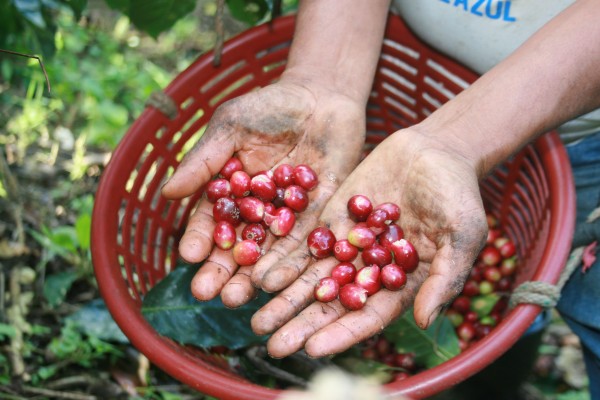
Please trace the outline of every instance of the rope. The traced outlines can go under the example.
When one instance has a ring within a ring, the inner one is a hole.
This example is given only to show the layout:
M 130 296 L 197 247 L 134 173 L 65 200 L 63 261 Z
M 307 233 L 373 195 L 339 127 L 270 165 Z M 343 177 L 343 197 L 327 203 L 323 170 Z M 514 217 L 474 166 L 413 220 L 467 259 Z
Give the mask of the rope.
M 558 281 L 555 285 L 550 283 L 538 281 L 526 281 L 513 290 L 509 300 L 509 306 L 511 309 L 520 304 L 532 304 L 547 308 L 555 307 L 559 300 L 561 291 L 575 269 L 581 264 L 586 246 L 580 246 L 573 249 L 561 274 Z M 591 223 L 600 217 L 600 206 L 591 212 L 585 223 Z
M 146 102 L 146 106 L 155 108 L 162 113 L 172 120 L 176 118 L 178 113 L 178 106 L 172 98 L 162 91 L 157 91 L 152 93 Z
M 519 304 L 531 304 L 538 305 L 545 308 L 554 308 L 558 302 L 562 288 L 573 272 L 581 263 L 585 246 L 581 246 L 573 250 L 570 255 L 566 265 L 561 274 L 557 283 L 553 284 L 539 281 L 526 281 L 513 290 L 509 300 L 509 308 L 513 308 Z

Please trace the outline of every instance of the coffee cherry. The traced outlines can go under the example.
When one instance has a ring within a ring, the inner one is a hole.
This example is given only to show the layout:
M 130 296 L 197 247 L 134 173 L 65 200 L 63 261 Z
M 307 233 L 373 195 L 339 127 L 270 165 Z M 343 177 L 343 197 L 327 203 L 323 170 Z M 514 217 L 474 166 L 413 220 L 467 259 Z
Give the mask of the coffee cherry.
M 277 186 L 281 188 L 285 188 L 289 186 L 294 183 L 294 167 L 289 164 L 280 164 L 273 172 L 273 180 Z
M 341 287 L 339 293 L 339 299 L 341 303 L 346 309 L 353 310 L 358 310 L 364 307 L 366 303 L 367 299 L 367 291 L 359 285 L 351 283 Z
M 318 179 L 317 175 L 314 170 L 305 164 L 299 164 L 294 169 L 294 183 L 309 191 L 315 188 L 318 183 Z
M 366 220 L 367 225 L 377 236 L 386 230 L 387 225 L 391 222 L 388 212 L 383 209 L 374 209 L 369 215 Z
M 307 238 L 307 242 L 310 253 L 316 258 L 321 259 L 330 256 L 333 252 L 334 246 L 336 242 L 336 238 L 332 231 L 328 228 L 324 227 L 319 227 L 310 232 Z
M 243 170 L 243 166 L 241 162 L 238 158 L 234 157 L 232 157 L 227 161 L 221 169 L 219 173 L 219 174 L 222 178 L 227 179 L 229 180 L 234 172 Z
M 381 270 L 381 282 L 385 288 L 391 291 L 397 291 L 404 287 L 407 281 L 407 276 L 402 268 L 395 264 L 386 264 Z
M 340 286 L 346 285 L 346 284 L 354 282 L 357 273 L 356 268 L 353 263 L 347 262 L 341 262 L 332 269 L 330 276 L 337 281 Z
M 376 236 L 374 232 L 364 223 L 357 223 L 349 232 L 347 238 L 349 243 L 361 249 L 367 248 L 373 244 L 376 240 Z
M 253 223 L 245 226 L 243 229 L 241 234 L 242 240 L 251 240 L 255 241 L 259 245 L 265 241 L 266 237 L 266 232 L 264 227 L 259 223 Z
M 361 257 L 365 265 L 375 264 L 381 267 L 388 264 L 392 263 L 392 254 L 390 250 L 383 246 L 377 243 L 373 243 L 372 245 L 366 248 L 362 251 Z
M 265 174 L 258 174 L 251 179 L 251 192 L 254 196 L 258 198 L 264 202 L 271 202 L 275 198 L 276 194 L 276 186 L 272 179 Z
M 248 197 L 244 197 L 239 200 L 238 204 L 240 215 L 243 221 L 250 223 L 257 223 L 263 220 L 264 216 L 264 202 L 255 197 L 249 196 Z
M 236 243 L 233 248 L 233 256 L 234 260 L 238 265 L 243 266 L 247 266 L 255 264 L 258 260 L 261 254 L 261 249 L 255 241 L 251 240 L 243 240 Z
M 499 269 L 501 274 L 506 277 L 514 275 L 515 271 L 516 271 L 517 265 L 516 257 L 512 257 L 503 259 L 501 262 Z
M 290 185 L 284 190 L 283 199 L 284 204 L 288 207 L 297 212 L 301 212 L 305 210 L 308 206 L 309 202 L 308 194 L 305 189 L 298 185 Z
M 398 221 L 400 217 L 400 208 L 399 206 L 395 204 L 390 202 L 380 204 L 373 209 L 375 210 L 382 210 L 386 211 L 388 215 L 389 221 L 388 223 L 391 223 L 395 221 Z
M 229 197 L 231 193 L 231 188 L 230 184 L 228 180 L 222 178 L 218 178 L 208 182 L 205 193 L 207 197 L 208 201 L 214 204 L 219 198 L 225 197 Z
M 229 181 L 231 186 L 231 195 L 238 197 L 244 197 L 250 195 L 251 182 L 251 178 L 249 174 L 244 171 L 235 171 L 232 175 Z
M 451 308 L 457 311 L 463 315 L 467 313 L 470 310 L 471 300 L 468 296 L 460 295 L 456 298 L 455 298 L 451 305 Z
M 474 326 L 471 322 L 467 322 L 465 321 L 455 329 L 459 338 L 467 342 L 469 342 L 474 339 L 476 335 L 476 331 Z
M 228 250 L 232 248 L 236 242 L 236 231 L 234 226 L 230 222 L 226 221 L 219 221 L 215 226 L 213 233 L 213 238 L 216 246 L 223 250 Z
M 473 297 L 479 295 L 479 282 L 476 281 L 472 279 L 468 279 L 465 283 L 464 288 L 463 286 L 462 294 L 469 297 Z
M 479 255 L 479 259 L 487 266 L 492 266 L 496 265 L 500 263 L 502 257 L 499 251 L 495 246 L 491 245 L 486 245 L 481 251 Z
M 215 203 L 213 207 L 213 218 L 216 222 L 225 221 L 229 222 L 235 226 L 239 225 L 240 221 L 240 211 L 236 203 L 233 199 L 227 197 L 223 197 L 218 199 Z
M 354 220 L 358 222 L 362 222 L 366 221 L 369 215 L 373 211 L 373 206 L 369 198 L 363 195 L 353 195 L 348 201 L 347 205 L 347 209 L 350 215 Z
M 495 247 L 499 250 L 500 254 L 503 258 L 508 258 L 514 256 L 516 253 L 516 248 L 514 242 L 507 237 L 499 237 L 493 243 Z
M 380 267 L 376 265 L 371 265 L 364 267 L 357 272 L 355 279 L 355 283 L 366 290 L 368 295 L 370 296 L 374 294 L 381 289 L 380 271 Z
M 320 280 L 315 287 L 314 291 L 314 295 L 315 299 L 321 302 L 329 302 L 335 300 L 338 296 L 339 291 L 340 287 L 339 283 L 334 279 L 330 277 L 325 277 Z
M 265 221 L 269 227 L 270 231 L 276 236 L 280 237 L 285 236 L 291 231 L 294 226 L 296 219 L 294 212 L 288 207 L 282 207 L 277 209 L 273 215 L 265 214 Z
M 335 257 L 338 261 L 353 261 L 357 256 L 359 251 L 357 247 L 352 245 L 347 239 L 341 239 L 336 242 L 334 246 L 333 252 Z
M 390 223 L 385 229 L 378 237 L 378 240 L 380 244 L 389 249 L 391 244 L 396 241 L 401 239 L 404 237 L 404 233 L 401 227 L 394 223 Z
M 403 268 L 406 273 L 410 273 L 414 271 L 417 267 L 419 262 L 419 257 L 417 251 L 410 241 L 405 239 L 401 239 L 394 242 L 390 245 L 394 258 L 394 262 L 402 268 Z

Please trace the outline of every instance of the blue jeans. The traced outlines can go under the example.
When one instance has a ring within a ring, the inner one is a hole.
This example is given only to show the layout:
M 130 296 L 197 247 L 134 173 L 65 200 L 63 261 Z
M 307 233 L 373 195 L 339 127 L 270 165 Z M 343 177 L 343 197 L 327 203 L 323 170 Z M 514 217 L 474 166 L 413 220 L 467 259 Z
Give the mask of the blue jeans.
M 580 338 L 590 384 L 590 395 L 593 400 L 600 400 L 600 253 L 597 260 L 584 274 L 580 268 L 575 270 L 563 288 L 557 309 L 565 321 L 576 335 Z M 594 225 L 586 224 L 586 219 L 591 212 L 600 205 L 600 132 L 579 142 L 567 146 L 567 150 L 572 166 L 576 188 L 577 216 L 576 232 L 573 245 L 576 247 L 589 244 L 596 240 L 600 243 L 598 235 L 600 231 L 600 219 L 596 220 Z

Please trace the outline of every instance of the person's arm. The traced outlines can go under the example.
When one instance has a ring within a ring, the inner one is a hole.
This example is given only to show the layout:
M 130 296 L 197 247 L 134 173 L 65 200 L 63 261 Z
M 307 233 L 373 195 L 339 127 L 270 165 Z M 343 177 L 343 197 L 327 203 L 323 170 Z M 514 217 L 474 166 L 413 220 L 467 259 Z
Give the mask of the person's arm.
M 304 347 L 309 356 L 318 357 L 341 352 L 376 333 L 413 305 L 417 325 L 426 328 L 461 290 L 488 231 L 478 182 L 496 166 L 538 135 L 600 105 L 600 4 L 594 0 L 579 0 L 546 25 L 510 56 L 483 76 L 469 88 L 447 103 L 421 123 L 392 135 L 379 145 L 346 179 L 324 209 L 321 220 L 330 225 L 337 237 L 345 237 L 350 226 L 344 218 L 346 203 L 351 195 L 361 193 L 377 202 L 392 201 L 400 205 L 402 211 L 401 222 L 407 238 L 416 245 L 420 258 L 419 268 L 410 274 L 405 289 L 399 292 L 380 291 L 372 296 L 363 309 L 349 313 L 337 300 L 326 304 L 310 303 L 311 291 L 318 279 L 328 274 L 335 262 L 327 259 L 314 263 L 302 277 L 254 315 L 252 325 L 257 333 L 273 333 L 268 343 L 269 353 L 277 357 L 286 356 Z

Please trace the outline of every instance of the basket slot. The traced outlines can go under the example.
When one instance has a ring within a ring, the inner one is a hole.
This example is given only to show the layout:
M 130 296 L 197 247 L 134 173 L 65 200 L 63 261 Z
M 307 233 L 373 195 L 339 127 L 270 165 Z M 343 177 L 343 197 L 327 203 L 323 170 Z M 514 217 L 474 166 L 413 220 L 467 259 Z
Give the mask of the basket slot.
M 247 74 L 242 77 L 238 79 L 233 83 L 225 88 L 220 92 L 214 96 L 209 100 L 209 105 L 212 107 L 217 107 L 221 103 L 225 101 L 239 96 L 239 95 L 247 93 L 251 91 L 250 88 L 256 85 L 256 80 L 254 74 Z
M 204 85 L 200 86 L 200 93 L 205 94 L 212 92 L 218 92 L 222 91 L 224 87 L 228 86 L 230 78 L 235 72 L 245 68 L 248 64 L 246 60 L 243 59 L 239 61 L 223 70 L 223 71 L 207 81 Z M 218 88 L 219 83 L 221 83 L 221 88 Z

